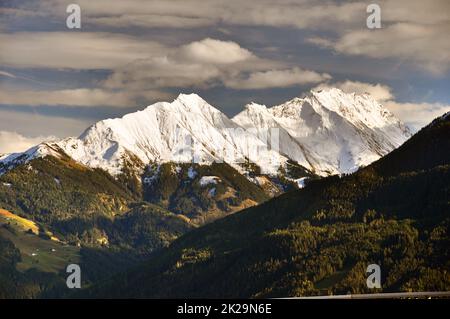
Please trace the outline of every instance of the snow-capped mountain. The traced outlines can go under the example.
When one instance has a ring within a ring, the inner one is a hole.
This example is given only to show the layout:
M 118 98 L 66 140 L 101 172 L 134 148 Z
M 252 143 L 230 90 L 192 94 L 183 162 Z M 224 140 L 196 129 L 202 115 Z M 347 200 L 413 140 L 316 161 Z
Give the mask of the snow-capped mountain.
M 245 163 L 246 159 L 262 168 L 263 173 L 275 174 L 280 166 L 286 162 L 287 158 L 282 156 L 277 152 L 267 149 L 267 144 L 243 129 L 217 109 L 210 105 L 196 94 L 185 95 L 181 94 L 172 103 L 160 102 L 149 106 L 144 110 L 129 114 L 121 118 L 103 120 L 90 127 L 78 138 L 69 138 L 53 143 L 47 143 L 34 147 L 40 151 L 32 150 L 27 151 L 25 156 L 16 154 L 3 158 L 4 162 L 14 162 L 19 158 L 24 161 L 40 156 L 53 153 L 55 149 L 61 149 L 75 160 L 90 167 L 100 167 L 115 175 L 119 174 L 125 161 L 138 162 L 143 165 L 153 162 L 161 163 L 170 162 L 184 162 L 207 163 L 224 161 L 241 170 L 240 164 Z
M 311 93 L 303 98 L 296 98 L 281 105 L 270 108 L 255 103 L 246 106 L 244 111 L 231 119 L 195 94 L 181 94 L 172 103 L 160 102 L 149 106 L 143 110 L 126 115 L 121 118 L 103 120 L 90 127 L 78 138 L 67 138 L 60 141 L 43 143 L 21 154 L 4 155 L 0 159 L 0 173 L 17 164 L 23 163 L 37 157 L 65 153 L 77 161 L 90 167 L 100 167 L 115 175 L 121 172 L 125 162 L 130 162 L 142 167 L 148 163 L 183 162 L 210 163 L 214 161 L 224 161 L 241 171 L 243 162 L 248 161 L 258 165 L 264 174 L 276 175 L 280 166 L 286 165 L 289 159 L 295 161 L 309 170 L 320 175 L 351 172 L 361 166 L 369 164 L 402 144 L 410 135 L 408 129 L 388 111 L 368 95 L 346 94 L 336 88 Z
M 303 98 L 296 98 L 283 104 L 269 108 L 262 105 L 252 104 L 246 106 L 244 110 L 233 118 L 234 122 L 246 128 L 255 128 L 258 133 L 269 127 L 278 128 L 280 132 L 280 153 L 296 161 L 301 165 L 319 175 L 324 175 L 340 173 L 349 173 L 380 158 L 399 146 L 412 135 L 410 131 L 384 107 L 367 94 L 358 95 L 345 93 L 338 89 L 331 89 L 311 92 Z
M 49 143 L 45 142 L 35 146 L 22 153 L 4 154 L 0 155 L 0 175 L 13 168 L 18 165 L 24 164 L 36 158 L 44 157 L 49 155 L 59 157 L 64 154 L 62 149 L 59 147 L 57 143 Z

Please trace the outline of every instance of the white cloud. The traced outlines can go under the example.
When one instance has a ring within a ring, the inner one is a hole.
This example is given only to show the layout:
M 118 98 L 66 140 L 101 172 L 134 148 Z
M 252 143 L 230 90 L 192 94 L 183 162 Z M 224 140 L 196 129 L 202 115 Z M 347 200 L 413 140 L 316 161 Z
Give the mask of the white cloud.
M 447 0 L 429 0 L 425 1 L 421 0 L 380 0 L 379 3 L 382 9 L 382 20 L 389 22 L 410 22 L 421 23 L 425 25 L 432 25 L 450 21 L 450 2 Z
M 0 131 L 0 154 L 4 154 L 22 152 L 44 141 L 53 140 L 55 137 L 45 137 L 41 136 L 35 137 L 26 137 L 16 132 Z
M 80 0 L 76 3 L 81 6 L 85 25 L 92 30 L 99 26 L 108 29 L 133 27 L 152 28 L 178 28 L 219 27 L 230 25 L 289 27 L 316 31 L 320 30 L 327 31 L 328 37 L 314 35 L 308 40 L 313 44 L 332 49 L 344 55 L 358 55 L 376 59 L 388 58 L 412 64 L 437 75 L 443 74 L 450 69 L 450 38 L 447 33 L 450 28 L 450 2 L 446 0 L 381 0 L 377 2 L 381 8 L 383 28 L 378 30 L 368 30 L 365 25 L 367 1 L 344 2 L 335 0 L 318 1 L 306 0 L 261 0 L 257 1 L 233 0 L 178 0 L 139 0 L 117 1 L 112 5 L 109 0 Z M 133 60 L 155 56 L 155 51 L 161 53 L 157 43 L 152 43 L 120 34 L 80 32 L 38 32 L 34 33 L 0 34 L 0 41 L 4 44 L 0 53 L 0 64 L 21 67 L 100 68 L 113 68 Z M 33 1 L 27 2 L 19 9 L 1 9 L 8 15 L 17 19 L 24 19 L 30 16 L 46 16 L 50 19 L 65 19 L 67 2 L 62 0 L 42 0 L 37 4 Z M 206 43 L 197 43 L 195 50 L 201 50 Z M 214 57 L 209 54 L 206 58 Z
M 110 16 L 92 17 L 88 17 L 83 21 L 89 24 L 113 28 L 139 27 L 144 28 L 190 28 L 205 27 L 213 24 L 216 22 L 208 18 L 198 17 L 188 17 L 164 15 L 160 15 L 148 13 L 149 14 L 123 14 Z
M 224 41 L 208 38 L 198 41 L 196 41 L 183 46 L 179 48 L 175 56 L 179 59 L 205 64 L 230 64 L 240 62 L 255 57 L 252 53 L 246 49 L 241 47 L 237 43 L 230 41 Z
M 173 87 L 188 87 L 195 86 L 200 87 L 208 85 L 210 81 L 219 77 L 221 73 L 220 68 L 215 65 L 207 65 L 199 63 L 187 63 L 184 61 L 179 61 L 167 56 L 161 56 L 133 62 L 122 68 L 115 70 L 101 85 L 107 88 L 116 89 L 122 89 L 126 91 L 142 91 L 150 89 Z
M 365 22 L 357 18 L 360 23 L 343 27 L 336 26 L 334 30 L 328 20 L 323 20 L 330 30 L 335 31 L 327 37 L 319 36 L 312 36 L 307 40 L 311 43 L 326 48 L 330 48 L 339 53 L 347 55 L 363 56 L 376 59 L 392 59 L 401 63 L 405 62 L 435 75 L 442 75 L 450 70 L 450 39 L 448 35 L 450 28 L 450 1 L 444 0 L 431 0 L 427 1 L 417 0 L 380 0 L 376 2 L 381 7 L 381 17 L 382 29 L 369 30 L 365 26 Z M 367 13 L 361 13 L 361 17 L 366 17 Z
M 89 23 L 97 26 L 118 27 L 131 27 L 138 26 L 147 28 L 162 27 L 193 28 L 214 25 L 247 25 L 254 26 L 293 27 L 301 29 L 322 29 L 330 31 L 347 30 L 365 27 L 367 1 L 311 0 L 210 0 L 206 1 L 202 0 L 138 0 L 116 1 L 111 5 L 111 0 L 77 0 L 82 10 L 84 19 Z M 382 21 L 387 23 L 406 22 L 413 22 L 428 25 L 449 21 L 450 3 L 446 0 L 377 0 L 382 10 Z M 67 1 L 61 0 L 42 0 L 37 4 L 33 1 L 27 5 L 23 5 L 21 10 L 8 9 L 20 17 L 32 15 L 48 15 L 64 18 Z
M 0 76 L 2 76 L 12 78 L 16 78 L 16 76 L 15 75 L 5 71 L 1 71 L 0 69 Z
M 38 106 L 43 105 L 79 106 L 88 107 L 93 106 L 126 107 L 135 106 L 138 101 L 147 101 L 164 100 L 172 97 L 160 89 L 179 87 L 191 87 L 204 88 L 222 85 L 238 89 L 259 89 L 289 86 L 320 82 L 332 78 L 327 74 L 322 74 L 296 67 L 287 69 L 282 63 L 259 58 L 250 51 L 231 41 L 224 41 L 208 38 L 176 47 L 166 48 L 154 44 L 142 45 L 136 38 L 105 33 L 88 33 L 74 39 L 84 50 L 92 53 L 92 59 L 88 59 L 85 53 L 80 53 L 81 48 L 68 53 L 74 60 L 69 57 L 58 61 L 58 55 L 71 50 L 63 45 L 49 51 L 46 46 L 60 39 L 61 33 L 42 33 L 41 42 L 34 46 L 35 54 L 26 57 L 30 59 L 25 63 L 25 55 L 0 55 L 0 61 L 14 63 L 24 63 L 28 66 L 32 64 L 43 67 L 70 66 L 85 68 L 113 67 L 113 73 L 102 81 L 98 82 L 96 88 L 76 88 L 57 90 L 43 90 L 17 89 L 5 87 L 0 92 L 1 104 Z M 23 41 L 38 35 L 22 33 L 17 37 Z M 138 48 L 136 53 L 123 53 L 127 45 L 132 50 Z M 146 56 L 145 48 L 154 48 L 153 54 Z M 117 49 L 111 46 L 125 40 Z M 18 49 L 25 43 L 17 44 L 13 45 Z M 39 60 L 45 51 L 46 58 Z M 1 73 L 10 78 L 13 74 Z M 122 64 L 114 65 L 120 60 Z M 79 52 L 81 56 L 73 56 Z M 58 52 L 61 48 L 65 52 Z
M 340 53 L 348 55 L 359 55 L 377 59 L 392 58 L 414 64 L 427 71 L 437 75 L 446 73 L 450 68 L 450 37 L 448 37 L 448 31 L 450 28 L 450 22 L 438 25 L 422 25 L 414 23 L 395 23 L 379 30 L 360 29 L 352 30 L 343 34 L 336 39 L 329 39 L 317 37 L 313 37 L 308 40 L 311 43 L 327 48 L 331 48 Z
M 18 32 L 14 33 L 0 33 L 0 42 L 2 46 L 0 53 L 0 64 L 4 66 L 23 68 L 59 68 L 82 69 L 113 69 L 137 59 L 142 59 L 167 50 L 164 46 L 156 42 L 144 40 L 136 37 L 120 34 L 97 32 Z
M 287 68 L 283 63 L 259 58 L 252 53 L 235 42 L 217 40 L 208 38 L 203 40 L 194 42 L 172 49 L 170 53 L 166 55 L 139 60 L 129 64 L 117 70 L 103 82 L 104 87 L 112 89 L 123 88 L 134 91 L 167 87 L 190 87 L 194 86 L 204 88 L 222 85 L 236 89 L 260 89 L 286 87 L 305 84 L 322 82 L 331 78 L 329 74 L 323 74 L 297 67 Z
M 87 22 L 97 26 L 120 27 L 131 27 L 136 26 L 149 28 L 160 27 L 194 28 L 198 27 L 217 24 L 265 26 L 284 26 L 300 28 L 318 28 L 329 27 L 333 24 L 341 27 L 354 24 L 358 17 L 365 14 L 366 3 L 362 2 L 341 3 L 336 1 L 325 1 L 321 3 L 313 0 L 260 0 L 256 1 L 246 0 L 170 0 L 138 0 L 116 1 L 112 6 L 110 0 L 78 0 L 77 4 L 82 8 Z M 36 10 L 36 5 L 32 6 L 36 11 L 48 13 L 55 16 L 62 16 L 65 11 L 66 2 L 62 0 L 41 0 Z M 329 21 L 325 25 L 324 21 Z
M 76 106 L 89 107 L 94 106 L 127 107 L 133 106 L 141 95 L 134 92 L 117 92 L 100 89 L 88 89 L 83 88 L 79 89 L 54 90 L 50 91 L 42 90 L 38 91 L 28 90 L 19 90 L 3 89 L 0 92 L 0 98 L 1 104 L 10 105 L 20 105 L 39 106 L 43 105 L 54 106 L 58 105 L 65 106 Z M 168 94 L 158 91 L 146 91 L 143 97 L 153 100 L 168 97 Z
M 260 89 L 271 88 L 288 87 L 296 85 L 301 85 L 325 81 L 331 79 L 330 75 L 325 73 L 321 74 L 314 71 L 306 70 L 295 67 L 295 68 L 283 70 L 274 70 L 255 72 L 244 78 L 232 78 L 225 81 L 225 86 L 236 89 Z
M 450 105 L 447 105 L 439 103 L 400 103 L 393 101 L 389 101 L 385 103 L 386 107 L 409 126 L 414 129 L 417 130 L 428 124 L 434 119 L 450 111 Z
M 83 119 L 78 119 L 60 116 L 46 116 L 41 114 L 8 110 L 0 109 L 1 129 L 3 131 L 17 132 L 18 133 L 25 136 L 55 136 L 59 137 L 76 136 L 80 135 L 89 125 L 93 124 L 93 120 Z

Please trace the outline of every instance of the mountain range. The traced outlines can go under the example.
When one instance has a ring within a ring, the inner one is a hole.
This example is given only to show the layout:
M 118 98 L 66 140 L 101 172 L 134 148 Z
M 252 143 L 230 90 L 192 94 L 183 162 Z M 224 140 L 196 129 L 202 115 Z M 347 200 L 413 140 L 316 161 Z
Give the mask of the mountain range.
M 180 94 L 172 103 L 160 102 L 149 106 L 141 111 L 125 115 L 121 118 L 103 120 L 91 126 L 79 138 L 68 138 L 58 141 L 39 144 L 23 153 L 0 156 L 0 167 L 4 171 L 18 163 L 24 163 L 34 158 L 49 155 L 58 156 L 60 150 L 74 160 L 91 168 L 103 168 L 114 176 L 121 173 L 126 162 L 132 163 L 139 172 L 149 163 L 185 163 L 194 162 L 204 164 L 224 161 L 243 173 L 242 164 L 248 161 L 258 166 L 263 174 L 277 175 L 281 167 L 286 167 L 288 161 L 292 161 L 314 174 L 321 176 L 353 172 L 385 155 L 400 145 L 411 136 L 409 130 L 385 108 L 367 94 L 347 94 L 338 89 L 327 89 L 316 92 L 312 91 L 307 95 L 270 108 L 254 103 L 246 105 L 244 110 L 231 119 L 195 94 Z
M 244 110 L 231 119 L 196 94 L 181 94 L 171 103 L 161 102 L 148 106 L 143 110 L 114 119 L 107 119 L 96 123 L 87 129 L 77 138 L 71 137 L 56 141 L 41 143 L 22 153 L 0 156 L 0 174 L 5 173 L 18 166 L 31 163 L 37 159 L 54 158 L 66 163 L 74 162 L 87 168 L 103 170 L 137 196 L 147 201 L 186 217 L 195 224 L 202 224 L 259 203 L 293 188 L 304 187 L 306 181 L 323 176 L 353 172 L 360 167 L 367 165 L 401 145 L 411 134 L 407 128 L 387 110 L 367 94 L 347 94 L 338 89 L 328 89 L 319 91 L 313 91 L 301 98 L 296 98 L 283 104 L 269 108 L 253 103 L 245 106 Z M 54 180 L 61 180 L 62 176 L 54 176 Z M 210 183 L 204 183 L 202 179 L 209 179 Z
M 88 128 L 80 137 L 42 143 L 22 153 L 1 155 L 0 165 L 0 297 L 36 298 L 70 296 L 65 286 L 65 265 L 75 262 L 83 267 L 83 296 L 126 297 L 236 297 L 291 296 L 356 291 L 364 291 L 361 269 L 366 262 L 383 262 L 389 274 L 385 290 L 440 289 L 448 287 L 441 274 L 448 269 L 448 217 L 448 115 L 440 118 L 413 136 L 407 128 L 387 110 L 367 94 L 348 94 L 336 89 L 325 89 L 272 107 L 251 103 L 232 119 L 195 94 L 181 95 L 171 103 L 161 102 L 120 118 L 101 121 Z M 139 289 L 132 289 L 133 282 L 150 283 Z M 118 279 L 111 279 L 113 274 L 120 274 Z
M 449 239 L 450 215 L 450 113 L 447 113 L 420 131 L 400 147 L 381 159 L 353 174 L 342 176 L 332 176 L 311 182 L 303 189 L 292 191 L 266 202 L 192 231 L 179 238 L 156 256 L 137 267 L 87 289 L 75 296 L 107 298 L 271 298 L 336 294 L 411 291 L 448 291 L 450 287 L 450 243 Z M 366 267 L 371 264 L 379 264 L 381 271 L 381 288 L 371 289 L 366 286 Z

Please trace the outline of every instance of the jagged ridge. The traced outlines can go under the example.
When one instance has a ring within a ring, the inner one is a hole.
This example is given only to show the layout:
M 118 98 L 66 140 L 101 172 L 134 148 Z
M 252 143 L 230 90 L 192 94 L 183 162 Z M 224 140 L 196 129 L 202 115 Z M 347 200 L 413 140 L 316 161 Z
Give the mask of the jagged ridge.
M 43 143 L 21 154 L 4 155 L 0 160 L 0 174 L 16 164 L 24 163 L 34 158 L 49 155 L 58 155 L 61 151 L 77 161 L 90 167 L 100 167 L 115 175 L 121 173 L 124 163 L 131 160 L 140 168 L 150 163 L 181 162 L 193 162 L 205 164 L 223 160 L 242 172 L 242 162 L 249 161 L 259 166 L 264 174 L 275 175 L 290 159 L 319 175 L 349 173 L 378 159 L 402 144 L 411 135 L 407 128 L 387 110 L 368 95 L 347 94 L 337 89 L 328 89 L 308 94 L 302 98 L 296 98 L 283 104 L 269 108 L 254 103 L 246 106 L 244 111 L 231 119 L 195 94 L 181 94 L 172 103 L 160 102 L 149 106 L 144 110 L 128 114 L 121 118 L 103 120 L 90 127 L 78 138 L 68 138 L 52 143 Z M 270 128 L 277 128 L 277 130 L 267 133 Z

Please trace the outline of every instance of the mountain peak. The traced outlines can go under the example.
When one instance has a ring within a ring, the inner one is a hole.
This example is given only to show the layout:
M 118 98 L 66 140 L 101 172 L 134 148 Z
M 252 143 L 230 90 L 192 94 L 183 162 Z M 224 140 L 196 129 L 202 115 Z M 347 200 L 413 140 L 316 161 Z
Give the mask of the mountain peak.
M 319 94 L 321 93 L 325 94 L 326 93 L 335 94 L 339 94 L 343 95 L 347 94 L 351 94 L 355 95 L 357 93 L 352 92 L 348 93 L 344 92 L 342 89 L 335 87 L 328 87 L 324 86 L 317 89 L 314 89 L 314 88 L 310 90 L 310 94 L 319 93 Z
M 327 88 L 317 91 L 311 91 L 302 97 L 296 97 L 282 104 L 269 108 L 267 112 L 243 112 L 235 117 L 239 124 L 249 127 L 257 127 L 259 131 L 264 128 L 277 127 L 282 129 L 281 149 L 301 165 L 320 175 L 352 172 L 362 166 L 367 165 L 396 148 L 411 136 L 407 128 L 386 109 L 368 94 L 346 93 L 337 88 Z
M 336 97 L 341 97 L 354 98 L 359 96 L 375 100 L 375 98 L 368 92 L 361 93 L 351 92 L 346 92 L 339 88 L 335 87 L 323 87 L 318 89 L 313 89 L 306 95 L 309 96 L 313 96 L 328 95 Z
M 310 97 L 314 97 L 319 99 L 322 98 L 326 98 L 326 97 L 335 99 L 340 100 L 347 100 L 345 101 L 354 100 L 360 98 L 376 101 L 374 97 L 373 97 L 367 92 L 361 94 L 354 92 L 346 92 L 340 89 L 341 88 L 330 87 L 326 87 L 318 90 L 312 90 L 305 96 Z
M 267 107 L 265 105 L 256 103 L 254 102 L 253 102 L 246 104 L 244 107 L 245 110 L 250 111 L 266 111 L 267 109 Z
M 114 175 L 120 174 L 124 160 L 138 159 L 138 167 L 153 162 L 162 163 L 169 162 L 177 162 L 181 163 L 192 162 L 208 164 L 216 160 L 224 161 L 240 170 L 237 160 L 249 158 L 249 144 L 264 150 L 264 144 L 255 136 L 247 132 L 235 133 L 232 129 L 240 127 L 220 111 L 212 106 L 197 94 L 181 94 L 171 102 L 160 102 L 150 105 L 143 111 L 128 114 L 121 118 L 104 120 L 93 125 L 78 139 L 61 142 L 63 150 L 76 160 L 88 166 L 104 168 Z M 276 173 L 279 166 L 278 160 L 284 163 L 287 159 L 275 152 L 266 152 L 259 158 L 255 158 L 255 163 L 270 173 Z
M 187 113 L 194 113 L 206 115 L 218 114 L 222 114 L 218 109 L 211 105 L 199 95 L 194 93 L 187 94 L 181 93 L 171 102 L 158 102 L 151 105 L 146 108 L 145 111 L 155 112 L 162 112 L 169 111 L 180 114 Z
M 177 101 L 181 102 L 185 104 L 192 104 L 207 103 L 202 97 L 195 93 L 186 94 L 184 93 L 180 93 L 174 101 L 174 102 Z

